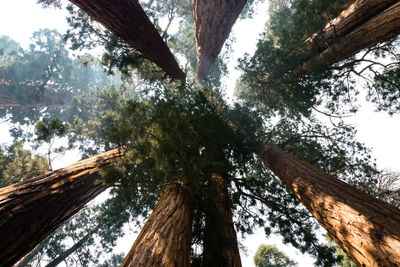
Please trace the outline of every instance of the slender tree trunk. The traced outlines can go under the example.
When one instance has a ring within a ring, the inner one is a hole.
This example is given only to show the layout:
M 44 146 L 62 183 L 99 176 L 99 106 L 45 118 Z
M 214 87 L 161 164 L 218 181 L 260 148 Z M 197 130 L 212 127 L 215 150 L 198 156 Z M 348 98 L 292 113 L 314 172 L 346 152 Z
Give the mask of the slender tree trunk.
M 45 266 L 46 267 L 54 267 L 61 263 L 63 261 L 72 254 L 78 249 L 83 246 L 86 241 L 95 233 L 97 232 L 101 225 L 102 224 L 98 224 L 96 227 L 91 230 L 83 237 L 81 239 L 68 249 L 64 251 L 56 258 Z
M 213 66 L 224 43 L 228 37 L 234 24 L 247 1 L 248 0 L 235 0 L 231 1 L 225 0 L 192 0 L 195 24 L 196 28 L 197 67 L 197 78 L 200 80 L 204 80 Z
M 300 67 L 293 72 L 296 74 L 301 74 L 318 69 L 318 70 L 326 68 L 335 63 L 345 59 L 357 53 L 362 50 L 390 40 L 400 34 L 400 2 L 394 1 L 397 2 L 386 9 L 372 17 L 345 35 L 345 30 L 341 29 L 344 34 L 320 53 L 304 63 Z M 353 14 L 352 18 L 358 18 L 357 14 Z M 350 26 L 351 22 L 346 21 Z
M 234 227 L 232 216 L 231 203 L 227 187 L 223 178 L 214 174 L 210 182 L 210 191 L 208 196 L 206 211 L 206 222 L 204 234 L 203 267 L 222 267 L 226 266 L 235 267 L 242 267 L 238 246 L 236 233 Z
M 193 192 L 184 185 L 177 183 L 178 184 L 169 185 L 165 190 L 154 210 L 148 219 L 128 254 L 120 267 L 137 266 L 163 266 L 190 267 L 190 262 L 192 227 L 193 205 Z
M 102 178 L 98 171 L 111 164 L 123 151 L 119 149 L 114 149 L 71 165 L 65 168 L 59 169 L 23 182 L 11 185 L 0 189 L 0 266 L 10 266 L 15 263 L 31 250 L 39 243 L 64 222 L 78 211 L 88 202 L 106 189 L 107 185 L 103 182 L 99 182 Z
M 292 156 L 277 147 L 267 145 L 265 149 L 259 156 L 267 167 L 273 171 L 304 205 L 327 231 L 332 238 L 338 243 L 354 262 L 361 266 L 385 266 L 389 267 L 400 266 L 400 210 L 359 190 L 311 165 Z
M 43 243 L 47 241 L 45 240 L 39 244 L 31 251 L 26 255 L 12 267 L 27 267 L 27 266 L 29 263 L 39 252 L 44 246 L 44 244 Z
M 142 53 L 144 57 L 154 62 L 168 74 L 175 78 L 183 81 L 186 77 L 171 52 L 137 0 L 69 0 L 79 7 L 91 17 L 100 23 L 109 30 L 123 39 L 135 49 Z

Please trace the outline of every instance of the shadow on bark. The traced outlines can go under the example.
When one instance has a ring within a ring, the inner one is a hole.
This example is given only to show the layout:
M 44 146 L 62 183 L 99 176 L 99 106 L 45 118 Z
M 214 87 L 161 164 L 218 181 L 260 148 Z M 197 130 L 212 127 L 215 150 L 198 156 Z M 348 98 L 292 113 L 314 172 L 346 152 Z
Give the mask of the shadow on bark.
M 99 172 L 103 168 L 112 164 L 116 158 L 123 156 L 123 150 L 119 149 L 115 149 L 81 161 L 64 168 L 42 175 L 26 181 L 8 186 L 0 189 L 0 266 L 10 266 L 15 263 L 31 250 L 51 233 L 98 195 L 108 187 L 107 183 L 99 182 L 103 179 Z
M 292 156 L 275 146 L 266 145 L 265 150 L 259 155 L 265 165 L 278 176 L 281 180 L 293 193 L 327 231 L 332 238 L 338 243 L 354 262 L 361 266 L 400 266 L 400 210 L 391 205 L 357 189 L 311 165 Z

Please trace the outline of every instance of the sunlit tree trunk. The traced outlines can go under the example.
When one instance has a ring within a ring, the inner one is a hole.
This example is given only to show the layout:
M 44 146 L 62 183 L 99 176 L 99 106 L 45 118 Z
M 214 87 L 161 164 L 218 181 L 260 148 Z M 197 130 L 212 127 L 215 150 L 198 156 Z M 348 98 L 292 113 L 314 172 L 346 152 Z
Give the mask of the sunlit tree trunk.
M 69 0 L 85 12 L 92 18 L 100 23 L 109 30 L 123 39 L 135 49 L 142 53 L 144 57 L 152 61 L 162 68 L 167 73 L 173 77 L 180 80 L 184 80 L 185 76 L 171 52 L 137 0 Z
M 111 164 L 117 157 L 121 156 L 122 150 L 118 149 L 114 149 L 71 165 L 65 168 L 59 169 L 23 182 L 11 185 L 0 189 L 0 266 L 10 266 L 15 263 L 31 250 L 58 227 L 78 211 L 87 203 L 107 188 L 107 185 L 100 181 L 104 178 L 98 172 L 103 168 Z
M 302 57 L 304 61 L 309 60 L 312 55 L 316 53 L 320 53 L 338 40 L 364 24 L 369 20 L 377 15 L 397 2 L 396 0 L 356 0 L 343 11 L 333 20 L 329 21 L 323 30 L 314 34 L 306 40 L 304 47 L 301 50 Z
M 310 71 L 323 69 L 335 63 L 345 59 L 357 53 L 362 50 L 390 40 L 400 34 L 400 3 L 397 1 L 391 1 L 383 0 L 379 1 L 373 0 L 358 0 L 346 10 L 342 12 L 340 16 L 335 19 L 320 33 L 314 35 L 307 40 L 305 44 L 305 49 L 301 49 L 304 59 L 303 64 L 294 71 L 295 74 L 302 74 Z
M 177 183 L 168 186 L 165 190 L 154 210 L 146 222 L 128 254 L 120 267 L 137 266 L 152 266 L 156 267 L 163 266 L 189 267 L 190 263 L 192 227 L 193 208 L 194 204 L 192 191 L 184 185 Z
M 327 231 L 332 238 L 338 243 L 354 262 L 361 266 L 400 266 L 400 210 L 359 190 L 311 165 L 292 156 L 277 147 L 268 145 L 259 156 L 267 167 L 272 170 L 293 193 Z
M 247 1 L 248 0 L 235 0 L 231 1 L 225 0 L 192 0 L 196 32 L 197 64 L 197 78 L 201 80 L 205 79 L 213 66 L 224 43 L 228 37 L 234 24 Z
M 209 193 L 207 196 L 207 202 L 205 218 L 205 227 L 203 245 L 203 267 L 227 266 L 234 267 L 238 267 L 242 266 L 237 241 L 237 236 L 235 231 L 232 217 L 231 202 L 225 182 L 221 176 L 220 176 L 214 174 L 210 182 Z

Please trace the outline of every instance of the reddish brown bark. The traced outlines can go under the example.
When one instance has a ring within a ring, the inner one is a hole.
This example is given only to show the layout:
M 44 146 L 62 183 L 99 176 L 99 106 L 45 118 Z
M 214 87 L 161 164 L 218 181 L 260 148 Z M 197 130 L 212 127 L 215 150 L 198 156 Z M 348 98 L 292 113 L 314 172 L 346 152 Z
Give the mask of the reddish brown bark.
M 197 67 L 196 73 L 199 80 L 204 80 L 210 71 L 215 62 L 220 51 L 240 13 L 247 1 L 248 0 L 235 0 L 231 1 L 223 0 L 192 0 L 195 24 L 196 28 Z
M 206 211 L 206 222 L 204 234 L 203 253 L 203 267 L 227 266 L 234 267 L 242 267 L 238 246 L 236 233 L 234 227 L 232 216 L 231 203 L 226 184 L 222 177 L 214 174 L 210 182 L 210 191 L 208 197 Z
M 144 57 L 152 61 L 162 68 L 166 73 L 179 80 L 184 80 L 185 76 L 171 52 L 137 0 L 69 0 L 85 12 L 92 18 L 100 23 L 109 30 L 123 39 L 135 49 L 141 52 Z
M 294 157 L 274 146 L 266 146 L 265 150 L 259 155 L 265 165 L 275 173 L 328 232 L 331 237 L 338 243 L 354 262 L 361 266 L 400 266 L 400 210 L 355 188 L 309 164 Z
M 30 180 L 8 186 L 0 189 L 0 266 L 10 266 L 15 263 L 70 217 L 80 210 L 83 206 L 107 188 L 106 184 L 97 181 L 103 179 L 99 173 L 102 168 L 111 164 L 117 157 L 121 156 L 122 150 L 114 149 L 71 165 L 67 167 L 36 177 Z
M 328 28 L 325 34 L 326 42 L 323 36 L 321 40 L 328 46 L 317 55 L 304 63 L 299 68 L 294 71 L 295 74 L 303 74 L 311 70 L 319 69 L 323 69 L 335 63 L 345 59 L 357 53 L 362 50 L 390 40 L 400 34 L 400 3 L 397 1 L 365 1 L 358 1 L 355 3 L 362 2 L 364 5 L 362 9 L 352 5 L 346 11 L 348 14 L 346 18 L 338 19 L 334 28 Z M 340 31 L 335 35 L 334 29 L 338 29 Z M 386 6 L 386 9 L 378 13 L 378 11 Z M 389 2 L 396 2 L 391 5 L 387 7 Z M 311 40 L 319 39 L 314 36 Z
M 121 266 L 121 267 L 136 266 L 152 266 L 156 267 L 161 266 L 190 267 L 191 240 L 192 234 L 193 200 L 193 193 L 184 185 L 177 183 L 178 184 L 169 185 L 165 190 L 154 210 L 148 219 Z
M 305 44 L 300 53 L 305 61 L 310 59 L 313 54 L 322 52 L 323 51 L 338 40 L 364 24 L 369 20 L 388 8 L 398 1 L 395 0 L 356 0 L 343 11 L 334 19 L 327 23 L 327 24 L 323 30 L 314 34 L 306 40 Z

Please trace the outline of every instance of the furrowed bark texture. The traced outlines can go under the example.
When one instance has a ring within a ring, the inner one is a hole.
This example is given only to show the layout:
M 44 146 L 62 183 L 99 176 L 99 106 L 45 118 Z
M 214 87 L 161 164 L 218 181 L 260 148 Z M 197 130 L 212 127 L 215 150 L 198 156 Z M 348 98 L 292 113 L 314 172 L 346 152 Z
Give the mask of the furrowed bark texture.
M 192 236 L 193 198 L 193 194 L 191 190 L 178 183 L 168 186 L 165 190 L 154 210 L 143 227 L 140 233 L 120 267 L 152 266 L 156 267 L 163 266 L 190 267 L 191 240 Z
M 197 63 L 197 68 L 196 72 L 198 80 L 204 80 L 210 71 L 215 62 L 220 51 L 240 13 L 248 0 L 234 0 L 230 1 L 226 0 L 192 0 L 196 33 Z
M 361 266 L 400 266 L 400 210 L 359 190 L 311 165 L 292 156 L 277 147 L 267 145 L 264 151 L 259 156 L 267 167 L 272 170 L 306 207 L 318 221 L 328 232 L 331 237 L 339 244 L 354 262 Z
M 397 0 L 356 0 L 335 18 L 328 23 L 322 31 L 314 34 L 306 40 L 304 47 L 301 52 L 304 61 L 309 60 L 313 54 L 322 52 L 340 38 L 341 38 L 366 22 L 378 14 L 391 6 L 397 2 Z
M 219 266 L 242 267 L 237 240 L 237 236 L 235 231 L 232 217 L 231 202 L 225 182 L 221 176 L 213 175 L 210 184 L 211 191 L 207 201 L 206 218 L 206 222 L 204 236 L 203 267 L 214 267 Z
M 397 1 L 365 1 L 356 1 L 364 3 L 363 9 L 353 5 L 347 10 L 347 17 L 342 19 L 338 18 L 336 24 L 332 29 L 328 29 L 325 35 L 326 43 L 324 37 L 320 38 L 327 45 L 324 49 L 320 49 L 321 52 L 304 63 L 299 68 L 294 71 L 295 74 L 303 74 L 312 70 L 319 69 L 323 69 L 335 63 L 345 59 L 357 53 L 362 50 L 390 40 L 400 34 L 400 3 Z M 378 13 L 383 7 L 385 9 Z M 335 29 L 338 31 L 335 36 Z M 315 36 L 313 39 L 317 39 Z
M 10 266 L 15 263 L 31 250 L 47 236 L 64 222 L 81 209 L 84 205 L 106 189 L 107 186 L 103 183 L 96 183 L 96 180 L 101 180 L 100 169 L 109 165 L 118 157 L 121 156 L 122 150 L 118 149 L 114 149 L 71 165 L 67 167 L 39 176 L 27 181 L 11 185 L 0 189 L 0 266 Z
M 186 77 L 171 52 L 158 32 L 137 0 L 69 0 L 85 12 L 92 18 L 100 23 L 109 30 L 123 39 L 135 49 L 141 52 L 144 57 L 154 62 L 168 74 L 175 78 L 183 81 Z

